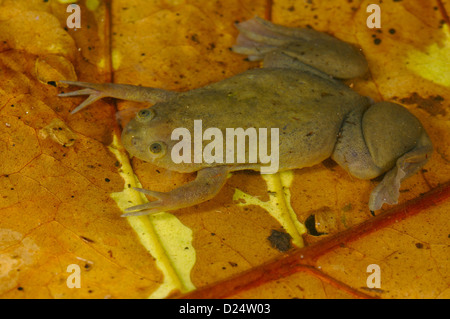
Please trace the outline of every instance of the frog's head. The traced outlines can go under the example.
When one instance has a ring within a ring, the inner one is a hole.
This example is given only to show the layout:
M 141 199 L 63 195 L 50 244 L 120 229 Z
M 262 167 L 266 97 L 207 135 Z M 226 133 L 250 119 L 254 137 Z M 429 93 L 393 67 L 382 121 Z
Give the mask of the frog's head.
M 161 167 L 170 168 L 173 164 L 170 155 L 171 134 L 170 123 L 161 119 L 152 108 L 147 108 L 139 111 L 136 115 L 125 127 L 122 133 L 122 142 L 125 148 L 131 155 L 148 162 L 153 163 Z

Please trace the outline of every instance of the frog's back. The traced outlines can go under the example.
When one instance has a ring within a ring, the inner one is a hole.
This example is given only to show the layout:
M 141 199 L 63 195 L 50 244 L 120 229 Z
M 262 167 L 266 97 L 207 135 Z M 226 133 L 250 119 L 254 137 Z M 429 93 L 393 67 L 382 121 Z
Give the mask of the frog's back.
M 171 107 L 160 105 L 161 112 L 167 111 L 176 127 L 186 127 L 193 133 L 193 120 L 202 120 L 203 130 L 210 127 L 220 128 L 225 137 L 225 128 L 267 128 L 269 132 L 271 128 L 279 128 L 279 149 L 280 169 L 299 168 L 316 164 L 329 157 L 334 147 L 341 126 L 347 114 L 353 109 L 370 105 L 368 99 L 359 95 L 340 82 L 297 70 L 285 69 L 254 69 L 202 88 L 183 93 L 177 99 L 170 101 Z M 259 164 L 250 164 L 243 168 L 259 169 Z M 237 165 L 239 170 L 244 166 Z M 204 141 L 205 146 L 210 141 Z

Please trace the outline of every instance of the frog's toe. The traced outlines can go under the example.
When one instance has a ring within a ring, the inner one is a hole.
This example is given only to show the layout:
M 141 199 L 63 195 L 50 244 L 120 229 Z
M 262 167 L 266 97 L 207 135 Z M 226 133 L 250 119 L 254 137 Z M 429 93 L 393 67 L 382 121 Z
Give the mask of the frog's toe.
M 380 209 L 384 203 L 391 204 L 397 204 L 400 192 L 399 190 L 401 183 L 404 179 L 414 174 L 422 167 L 426 164 L 433 150 L 432 144 L 426 132 L 423 131 L 417 143 L 416 147 L 402 156 L 398 159 L 394 168 L 387 172 L 380 184 L 374 189 L 370 196 L 369 205 L 370 210 L 373 211 Z
M 140 192 L 150 196 L 158 199 L 159 200 L 143 204 L 130 207 L 124 210 L 127 212 L 140 211 L 146 209 L 154 208 L 156 204 L 161 204 L 164 200 L 164 193 L 153 191 L 148 190 L 134 187 L 133 189 Z
M 154 214 L 168 210 L 174 209 L 173 205 L 171 205 L 170 196 L 168 193 L 158 192 L 144 189 L 140 188 L 132 188 L 135 190 L 152 197 L 157 198 L 157 200 L 143 204 L 130 207 L 125 210 L 125 214 L 121 215 L 122 217 L 137 216 Z
M 90 95 L 96 92 L 95 90 L 89 89 L 81 89 L 83 90 L 79 90 L 70 92 L 61 93 L 57 95 L 60 97 L 68 97 L 77 96 L 86 95 Z
M 102 98 L 107 97 L 111 97 L 120 99 L 133 101 L 155 103 L 169 100 L 175 97 L 178 93 L 161 89 L 138 86 L 126 84 L 102 83 L 104 84 L 73 81 L 58 81 L 61 83 L 86 88 L 84 89 L 73 92 L 59 94 L 59 96 L 64 97 L 86 95 L 90 95 L 86 100 L 71 112 L 73 114 L 85 107 Z
M 394 205 L 398 203 L 400 185 L 401 181 L 405 176 L 405 172 L 401 169 L 393 169 L 386 174 L 382 181 L 372 192 L 370 196 L 369 205 L 369 210 L 374 211 L 379 210 L 385 203 L 390 205 Z
M 141 211 L 147 209 L 153 208 L 156 204 L 161 203 L 161 202 L 162 201 L 159 200 L 155 201 L 139 205 L 136 205 L 125 209 L 126 212 L 130 212 Z
M 140 216 L 145 215 L 149 215 L 159 213 L 161 213 L 165 211 L 162 201 L 159 200 L 151 202 L 141 205 L 134 206 L 127 209 L 124 211 L 132 211 L 121 215 L 121 217 Z

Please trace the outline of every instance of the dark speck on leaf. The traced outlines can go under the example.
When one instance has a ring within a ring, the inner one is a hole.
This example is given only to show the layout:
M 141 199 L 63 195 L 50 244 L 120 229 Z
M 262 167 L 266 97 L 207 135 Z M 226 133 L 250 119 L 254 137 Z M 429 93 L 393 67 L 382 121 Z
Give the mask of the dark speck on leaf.
M 271 235 L 267 238 L 270 242 L 272 247 L 282 252 L 284 252 L 290 249 L 291 247 L 291 236 L 287 233 L 275 230 L 272 230 Z

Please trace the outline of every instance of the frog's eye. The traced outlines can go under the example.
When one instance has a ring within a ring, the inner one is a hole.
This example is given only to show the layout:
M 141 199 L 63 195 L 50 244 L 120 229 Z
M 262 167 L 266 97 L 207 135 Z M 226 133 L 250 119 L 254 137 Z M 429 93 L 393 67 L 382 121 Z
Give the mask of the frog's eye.
M 157 158 L 161 157 L 164 155 L 166 151 L 166 147 L 165 143 L 161 142 L 154 142 L 149 146 L 149 150 L 152 155 Z
M 136 119 L 141 122 L 146 122 L 152 119 L 155 115 L 154 111 L 150 109 L 141 109 L 137 114 Z

